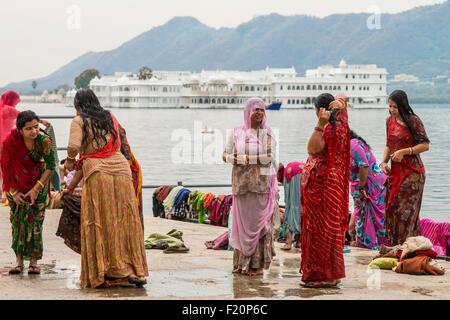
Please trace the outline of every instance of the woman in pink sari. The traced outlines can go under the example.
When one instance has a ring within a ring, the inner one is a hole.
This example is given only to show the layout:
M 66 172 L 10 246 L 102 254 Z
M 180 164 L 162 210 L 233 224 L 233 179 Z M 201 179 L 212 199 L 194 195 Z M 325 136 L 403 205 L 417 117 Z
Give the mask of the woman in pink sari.
M 261 275 L 264 269 L 268 269 L 274 256 L 273 239 L 273 214 L 276 208 L 276 172 L 274 164 L 274 150 L 276 142 L 272 131 L 267 125 L 264 100 L 257 98 L 252 98 L 246 103 L 244 115 L 244 124 L 234 128 L 230 137 L 223 155 L 224 162 L 233 163 L 232 178 L 232 191 L 233 195 L 232 216 L 232 226 L 230 244 L 234 248 L 233 267 L 233 272 L 251 276 Z
M 20 112 L 15 108 L 20 101 L 20 97 L 18 93 L 12 90 L 8 90 L 1 96 L 0 101 L 0 153 L 3 146 L 3 141 L 11 131 L 16 125 L 16 118 Z M 2 195 L 2 202 L 6 202 L 6 198 L 0 188 L 0 192 Z M 0 187 L 1 185 L 1 174 L 0 176 Z

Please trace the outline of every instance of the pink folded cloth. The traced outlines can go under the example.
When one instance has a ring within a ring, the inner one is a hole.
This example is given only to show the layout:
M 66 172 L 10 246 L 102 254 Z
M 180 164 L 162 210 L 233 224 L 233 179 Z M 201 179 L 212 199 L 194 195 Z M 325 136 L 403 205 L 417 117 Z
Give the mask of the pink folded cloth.
M 433 249 L 439 254 L 437 255 L 443 256 L 447 255 L 446 249 L 448 245 L 447 242 L 449 238 L 450 232 L 450 222 L 438 222 L 431 219 L 420 219 L 420 227 L 421 235 L 428 238 L 433 244 Z

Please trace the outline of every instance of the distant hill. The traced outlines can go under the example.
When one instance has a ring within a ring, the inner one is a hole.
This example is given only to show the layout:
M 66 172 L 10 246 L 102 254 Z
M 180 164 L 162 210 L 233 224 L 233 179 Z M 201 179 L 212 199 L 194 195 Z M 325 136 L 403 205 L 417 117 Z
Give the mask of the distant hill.
M 369 14 L 342 14 L 319 18 L 307 16 L 283 16 L 276 14 L 258 17 L 235 28 L 226 28 L 216 29 L 208 27 L 192 17 L 177 17 L 162 25 L 142 34 L 111 51 L 86 53 L 53 73 L 41 79 L 35 79 L 38 83 L 38 90 L 53 89 L 62 84 L 73 85 L 73 79 L 83 70 L 94 67 L 104 74 L 110 74 L 116 71 L 130 71 L 135 72 L 142 66 L 146 65 L 154 69 L 199 71 L 203 69 L 230 69 L 249 70 L 270 67 L 288 67 L 293 66 L 302 74 L 306 68 L 314 68 L 322 64 L 337 64 L 343 57 L 351 64 L 374 63 L 387 68 L 390 74 L 405 73 L 415 74 L 422 78 L 428 78 L 440 74 L 450 75 L 450 0 L 441 4 L 420 7 L 397 14 L 382 14 L 381 19 L 381 30 L 369 30 L 366 23 Z M 31 91 L 31 80 L 10 84 L 6 87 L 23 91 Z

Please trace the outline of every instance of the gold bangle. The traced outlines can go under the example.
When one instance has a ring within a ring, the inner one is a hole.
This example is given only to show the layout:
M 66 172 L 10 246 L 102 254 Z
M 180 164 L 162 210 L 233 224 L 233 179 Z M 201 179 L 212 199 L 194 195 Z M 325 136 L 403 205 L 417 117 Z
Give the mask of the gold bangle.
M 39 184 L 40 185 L 43 190 L 45 186 L 44 185 L 40 180 L 37 180 L 37 184 L 38 182 Z

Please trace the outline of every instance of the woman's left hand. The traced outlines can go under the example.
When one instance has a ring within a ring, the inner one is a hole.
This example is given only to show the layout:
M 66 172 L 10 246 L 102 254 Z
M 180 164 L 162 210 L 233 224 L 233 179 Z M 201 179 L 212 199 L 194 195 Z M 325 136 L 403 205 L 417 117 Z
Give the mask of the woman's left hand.
M 369 198 L 366 190 L 365 189 L 361 189 L 360 192 L 360 196 L 363 201 L 369 200 L 367 199 Z
M 51 123 L 45 120 L 41 119 L 40 122 L 42 124 L 47 128 L 51 126 Z
M 402 150 L 397 150 L 399 151 L 394 152 L 391 156 L 392 161 L 395 162 L 400 162 L 402 161 L 405 154 L 404 153 Z
M 31 201 L 31 205 L 34 205 L 35 201 L 37 197 L 40 192 L 40 189 L 39 189 L 36 184 L 25 196 L 25 198 L 29 197 Z

